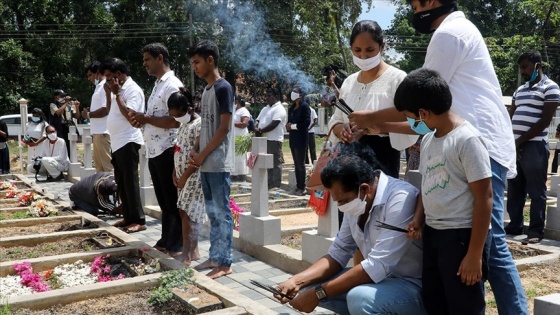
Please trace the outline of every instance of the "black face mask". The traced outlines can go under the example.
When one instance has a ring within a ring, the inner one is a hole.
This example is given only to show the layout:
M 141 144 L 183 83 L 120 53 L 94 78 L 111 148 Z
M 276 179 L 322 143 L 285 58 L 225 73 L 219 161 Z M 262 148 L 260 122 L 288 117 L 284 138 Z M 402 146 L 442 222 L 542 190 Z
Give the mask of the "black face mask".
M 451 5 L 443 6 L 421 12 L 416 13 L 413 15 L 412 24 L 416 31 L 423 34 L 429 34 L 433 32 L 432 28 L 432 24 L 435 20 L 443 15 L 456 11 L 457 7 L 456 3 L 452 3 Z

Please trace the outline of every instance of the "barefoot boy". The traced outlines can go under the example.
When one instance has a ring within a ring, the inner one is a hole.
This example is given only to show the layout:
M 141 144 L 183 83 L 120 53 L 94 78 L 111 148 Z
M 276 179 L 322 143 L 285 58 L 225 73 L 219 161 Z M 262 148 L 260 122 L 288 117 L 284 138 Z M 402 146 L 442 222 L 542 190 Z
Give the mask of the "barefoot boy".
M 398 87 L 394 99 L 396 108 L 405 114 L 412 130 L 425 135 L 421 145 L 419 170 L 422 176 L 421 194 L 425 211 L 420 210 L 415 215 L 413 222 L 425 223 L 423 238 L 423 260 L 422 281 L 424 305 L 428 314 L 485 314 L 483 274 L 487 274 L 487 259 L 491 237 L 490 220 L 492 205 L 491 169 L 489 155 L 480 133 L 469 123 L 450 110 L 452 98 L 448 85 L 437 72 L 423 68 L 411 72 Z
M 233 121 L 232 116 L 234 101 L 234 96 L 231 85 L 224 79 L 220 77 L 218 69 L 219 52 L 216 44 L 205 39 L 189 50 L 189 55 L 194 71 L 197 76 L 206 80 L 207 84 L 202 95 L 201 108 L 202 125 L 198 145 L 191 151 L 189 164 L 200 168 L 200 175 L 206 210 L 211 223 L 209 259 L 196 267 L 195 270 L 213 269 L 206 275 L 213 279 L 232 273 L 231 265 L 232 261 L 231 257 L 233 226 L 233 221 L 229 205 L 230 185 L 230 173 L 233 169 Z

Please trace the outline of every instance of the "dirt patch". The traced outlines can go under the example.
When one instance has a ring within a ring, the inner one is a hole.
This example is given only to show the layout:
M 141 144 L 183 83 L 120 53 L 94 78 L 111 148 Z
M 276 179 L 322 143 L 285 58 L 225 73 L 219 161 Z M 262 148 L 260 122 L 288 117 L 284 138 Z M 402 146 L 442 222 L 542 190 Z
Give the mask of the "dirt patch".
M 0 228 L 0 234 L 3 237 L 18 236 L 38 234 L 48 234 L 57 232 L 78 230 L 83 229 L 88 229 L 97 228 L 97 225 L 88 221 L 82 227 L 81 220 L 77 219 L 72 221 L 56 223 L 50 223 L 37 225 L 33 226 L 19 227 L 6 227 Z
M 288 227 L 300 226 L 311 225 L 318 225 L 318 217 L 315 212 L 309 211 L 311 212 L 293 214 L 285 215 L 280 216 L 281 221 L 281 225 L 283 228 Z
M 0 203 L 0 209 L 16 208 L 20 207 L 19 204 L 20 203 L 16 200 L 10 200 L 8 201 L 4 201 Z M 24 208 L 23 206 L 22 208 Z
M 301 233 L 295 233 L 290 235 L 282 237 L 281 242 L 281 244 L 289 247 L 294 249 L 301 250 L 302 248 L 302 238 Z
M 81 236 L 79 237 L 74 237 L 61 239 L 51 242 L 45 242 L 37 244 L 33 246 L 26 246 L 0 247 L 0 255 L 3 261 L 20 260 L 48 256 L 88 251 L 100 249 L 96 244 Z
M 530 313 L 533 314 L 534 304 L 534 298 L 537 297 L 560 292 L 560 259 L 549 264 L 534 266 L 524 271 L 520 272 L 521 279 L 528 299 Z M 488 283 L 486 283 L 487 292 L 486 297 L 486 301 L 487 305 L 486 312 L 487 315 L 498 315 L 496 304 L 493 293 Z
M 18 310 L 16 314 L 27 315 L 104 315 L 110 314 L 115 315 L 123 315 L 136 314 L 140 315 L 159 314 L 171 315 L 178 314 L 195 314 L 187 309 L 182 303 L 174 299 L 163 305 L 152 305 L 147 302 L 147 299 L 150 295 L 150 290 L 143 290 L 136 292 L 132 292 L 120 294 L 77 302 L 62 306 L 60 305 L 53 306 L 47 309 L 35 311 L 31 310 Z

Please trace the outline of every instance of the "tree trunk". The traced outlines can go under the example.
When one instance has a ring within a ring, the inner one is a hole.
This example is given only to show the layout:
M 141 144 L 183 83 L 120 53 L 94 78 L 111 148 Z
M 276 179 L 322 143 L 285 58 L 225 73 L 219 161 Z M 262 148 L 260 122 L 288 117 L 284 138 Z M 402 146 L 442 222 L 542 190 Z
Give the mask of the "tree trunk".
M 335 17 L 335 22 L 337 34 L 338 41 L 339 45 L 340 53 L 341 53 L 344 64 L 345 70 L 348 71 L 348 65 L 342 42 L 340 26 L 339 15 L 340 14 L 338 11 Z

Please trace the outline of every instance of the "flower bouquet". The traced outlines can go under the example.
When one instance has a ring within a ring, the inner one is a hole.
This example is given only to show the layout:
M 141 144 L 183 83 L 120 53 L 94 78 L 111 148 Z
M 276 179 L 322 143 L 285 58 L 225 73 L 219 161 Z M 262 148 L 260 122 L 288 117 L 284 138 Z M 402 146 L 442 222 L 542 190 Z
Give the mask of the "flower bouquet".
M 33 201 L 37 199 L 34 192 L 30 191 L 20 194 L 19 195 L 18 199 L 19 205 L 20 207 L 24 207 L 29 206 L 31 205 Z
M 230 198 L 230 207 L 232 214 L 234 226 L 234 230 L 238 231 L 239 229 L 239 219 L 240 213 L 242 213 L 245 211 L 237 205 L 233 198 Z
M 20 198 L 19 197 L 19 196 L 16 190 L 11 190 L 7 191 L 4 197 L 4 199 Z
M 12 182 L 6 181 L 0 183 L 0 190 L 15 190 L 15 186 Z
M 34 217 L 40 217 L 55 216 L 58 212 L 57 208 L 50 202 L 44 199 L 38 199 L 30 204 L 29 213 L 30 214 Z

